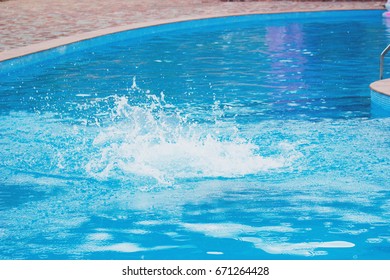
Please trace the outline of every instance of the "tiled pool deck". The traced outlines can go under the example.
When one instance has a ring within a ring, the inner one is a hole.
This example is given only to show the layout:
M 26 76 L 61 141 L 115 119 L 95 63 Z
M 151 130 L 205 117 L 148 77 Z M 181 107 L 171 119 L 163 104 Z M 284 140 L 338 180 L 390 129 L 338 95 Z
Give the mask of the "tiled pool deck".
M 271 13 L 297 11 L 340 10 L 363 9 L 383 9 L 384 1 L 347 1 L 343 2 L 303 1 L 261 1 L 225 2 L 218 0 L 115 0 L 108 1 L 92 0 L 83 1 L 77 0 L 2 0 L 0 4 L 0 61 L 75 41 L 109 33 L 142 26 L 181 20 L 229 15 L 261 13 Z

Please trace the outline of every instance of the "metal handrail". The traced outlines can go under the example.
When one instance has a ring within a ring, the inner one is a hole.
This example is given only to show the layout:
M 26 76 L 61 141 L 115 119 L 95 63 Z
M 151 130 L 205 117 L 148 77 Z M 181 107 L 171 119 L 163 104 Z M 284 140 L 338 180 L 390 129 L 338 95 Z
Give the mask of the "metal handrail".
M 380 80 L 384 79 L 383 78 L 384 64 L 384 58 L 387 53 L 388 51 L 389 53 L 390 47 L 390 43 L 382 52 L 380 56 Z

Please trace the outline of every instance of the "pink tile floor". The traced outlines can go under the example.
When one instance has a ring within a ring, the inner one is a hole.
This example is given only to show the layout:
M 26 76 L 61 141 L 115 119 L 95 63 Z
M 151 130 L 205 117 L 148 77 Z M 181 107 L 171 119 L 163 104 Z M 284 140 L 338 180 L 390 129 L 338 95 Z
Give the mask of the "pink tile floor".
M 154 23 L 179 20 L 180 19 L 209 17 L 238 14 L 261 13 L 271 13 L 295 11 L 341 10 L 358 9 L 383 9 L 384 1 L 344 1 L 338 2 L 324 1 L 266 1 L 226 2 L 218 0 L 113 0 L 109 1 L 95 0 L 9 0 L 0 2 L 0 61 L 6 59 L 45 48 L 45 44 L 50 47 L 50 41 L 57 40 L 57 44 L 66 43 L 68 38 L 94 31 L 91 36 L 103 34 L 109 29 L 137 24 L 145 25 Z

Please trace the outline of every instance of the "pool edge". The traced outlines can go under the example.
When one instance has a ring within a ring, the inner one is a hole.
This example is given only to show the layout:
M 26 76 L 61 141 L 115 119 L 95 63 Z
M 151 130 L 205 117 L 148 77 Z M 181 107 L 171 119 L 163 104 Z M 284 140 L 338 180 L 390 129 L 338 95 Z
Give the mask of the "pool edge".
M 233 13 L 219 14 L 219 13 L 200 16 L 187 16 L 183 17 L 159 20 L 155 20 L 146 22 L 128 24 L 86 32 L 44 41 L 38 43 L 25 46 L 0 52 L 0 63 L 21 57 L 57 48 L 59 47 L 92 39 L 99 37 L 113 34 L 137 29 L 182 22 L 218 18 L 231 17 L 236 16 L 276 14 L 303 13 L 311 12 L 316 13 L 325 12 L 358 11 L 373 11 L 382 10 L 377 8 L 369 9 L 352 9 L 338 9 L 316 10 L 304 9 L 297 11 L 275 12 L 264 12 L 242 13 Z

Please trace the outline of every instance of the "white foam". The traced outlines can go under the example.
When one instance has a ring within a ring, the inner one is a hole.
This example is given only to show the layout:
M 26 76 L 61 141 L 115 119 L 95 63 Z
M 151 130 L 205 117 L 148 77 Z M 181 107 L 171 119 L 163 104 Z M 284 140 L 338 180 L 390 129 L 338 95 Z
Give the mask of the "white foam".
M 236 238 L 241 235 L 254 234 L 261 232 L 275 232 L 282 233 L 293 232 L 297 231 L 297 230 L 288 226 L 270 226 L 256 227 L 239 224 L 231 223 L 202 224 L 201 223 L 191 224 L 187 223 L 183 223 L 182 226 L 188 230 L 196 232 L 200 232 L 206 235 L 222 238 Z
M 267 242 L 262 239 L 253 237 L 245 237 L 241 240 L 248 242 L 253 243 L 255 247 L 260 249 L 270 254 L 298 255 L 303 256 L 311 256 L 326 255 L 327 253 L 326 251 L 316 250 L 323 248 L 351 248 L 355 246 L 355 244 L 350 242 L 342 241 L 316 242 L 289 243 L 280 243 L 273 241 Z
M 213 255 L 223 255 L 224 253 L 223 252 L 215 251 L 210 251 L 206 252 L 206 254 Z
M 138 245 L 138 244 L 125 242 L 123 243 L 118 243 L 110 245 L 106 245 L 102 246 L 98 245 L 93 245 L 91 244 L 82 246 L 84 247 L 82 248 L 92 252 L 105 252 L 110 251 L 124 253 L 132 253 L 144 251 L 166 250 L 171 249 L 177 248 L 177 246 L 157 246 L 149 248 L 145 248 Z
M 188 121 L 188 116 L 182 115 L 180 111 L 172 105 L 165 102 L 165 96 L 162 92 L 160 96 L 145 94 L 146 104 L 142 105 L 131 105 L 126 96 L 115 97 L 115 105 L 111 112 L 112 125 L 101 129 L 93 143 L 97 151 L 85 167 L 88 173 L 98 179 L 104 179 L 124 175 L 129 175 L 152 178 L 161 183 L 170 184 L 177 179 L 186 178 L 211 177 L 224 177 L 231 178 L 254 174 L 272 169 L 279 169 L 289 165 L 300 155 L 294 151 L 294 147 L 286 144 L 280 145 L 281 154 L 275 157 L 263 157 L 259 146 L 237 135 L 238 130 L 234 123 L 225 123 L 219 120 L 223 113 L 217 100 L 211 108 L 213 112 L 211 119 L 214 123 L 201 125 L 195 122 Z
M 116 243 L 118 244 L 114 244 L 105 246 L 92 245 L 86 246 L 90 251 L 111 251 L 125 253 L 132 253 L 136 252 L 145 251 L 146 249 L 141 247 L 137 244 L 131 243 Z
M 131 230 L 126 230 L 122 231 L 124 232 L 136 235 L 143 235 L 148 234 L 151 232 L 149 231 L 148 231 L 140 229 L 133 229 Z
M 366 241 L 366 243 L 374 244 L 378 244 L 383 242 L 383 239 L 381 238 L 368 238 Z
M 103 241 L 112 239 L 112 236 L 110 234 L 102 232 L 98 232 L 100 233 L 93 233 L 88 235 L 87 238 L 88 240 L 97 241 Z
M 241 224 L 226 223 L 212 224 L 191 224 L 185 223 L 181 225 L 188 230 L 201 233 L 216 238 L 230 238 L 251 243 L 257 248 L 262 250 L 270 254 L 280 254 L 305 256 L 326 255 L 328 252 L 317 249 L 324 248 L 351 248 L 355 246 L 353 243 L 345 241 L 311 242 L 293 243 L 286 242 L 287 240 L 280 238 L 276 239 L 269 234 L 274 232 L 276 233 L 295 232 L 299 230 L 286 226 L 274 226 L 254 227 Z

